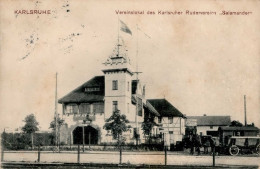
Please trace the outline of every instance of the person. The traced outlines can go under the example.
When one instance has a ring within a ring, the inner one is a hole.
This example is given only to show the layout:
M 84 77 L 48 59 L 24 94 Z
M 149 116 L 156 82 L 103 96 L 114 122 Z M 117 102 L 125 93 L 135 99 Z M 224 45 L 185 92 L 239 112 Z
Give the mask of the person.
M 211 137 L 209 141 L 210 141 L 211 153 L 212 155 L 215 148 L 215 153 L 217 156 L 220 152 L 219 145 L 219 140 L 217 138 L 213 138 Z
M 211 138 L 206 138 L 206 139 L 203 145 L 204 149 L 204 154 L 208 154 L 208 147 L 210 147 L 210 143 L 209 139 Z
M 191 137 L 190 135 L 189 142 L 190 150 L 190 154 L 193 155 L 194 153 L 194 145 L 195 139 L 193 134 Z
M 201 139 L 199 135 L 197 134 L 196 133 L 195 140 L 196 138 L 195 142 L 196 150 L 198 154 L 199 156 L 200 154 L 200 148 L 202 144 L 201 143 Z

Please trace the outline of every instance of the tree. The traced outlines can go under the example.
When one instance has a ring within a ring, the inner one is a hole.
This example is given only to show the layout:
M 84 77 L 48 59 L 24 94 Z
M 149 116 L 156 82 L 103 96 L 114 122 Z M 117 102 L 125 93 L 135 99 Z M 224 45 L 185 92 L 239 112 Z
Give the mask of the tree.
M 56 140 L 56 136 L 55 138 L 56 134 L 56 116 L 54 119 L 50 124 L 50 127 L 48 127 L 52 129 L 52 141 L 54 145 L 57 141 L 57 143 L 58 144 L 59 144 L 58 141 L 59 141 L 60 137 L 60 127 L 64 124 L 64 120 L 62 119 L 58 116 L 57 119 L 57 130 L 58 136 L 57 138 L 58 140 Z
M 230 125 L 232 127 L 242 127 L 244 125 L 240 122 L 235 120 L 233 120 Z
M 39 130 L 38 126 L 39 124 L 36 120 L 35 116 L 33 115 L 35 114 L 31 114 L 26 116 L 24 121 L 25 123 L 25 124 L 22 128 L 23 132 L 26 133 L 30 134 L 31 136 L 31 144 L 33 150 L 33 136 L 35 132 Z
M 117 139 L 118 143 L 117 141 L 120 151 L 120 163 L 121 165 L 122 157 L 122 151 L 121 146 L 124 141 L 122 137 L 123 132 L 124 132 L 128 131 L 131 126 L 127 125 L 129 122 L 126 117 L 125 115 L 121 115 L 119 110 L 115 110 L 112 115 L 107 119 L 105 124 L 103 128 L 106 130 L 111 131 L 112 135 L 114 139 Z
M 156 124 L 154 121 L 155 116 L 151 114 L 149 115 L 148 113 L 144 119 L 144 123 L 143 121 L 142 126 L 143 134 L 148 136 L 149 140 L 149 145 L 150 143 L 151 137 L 151 133 L 152 129 Z

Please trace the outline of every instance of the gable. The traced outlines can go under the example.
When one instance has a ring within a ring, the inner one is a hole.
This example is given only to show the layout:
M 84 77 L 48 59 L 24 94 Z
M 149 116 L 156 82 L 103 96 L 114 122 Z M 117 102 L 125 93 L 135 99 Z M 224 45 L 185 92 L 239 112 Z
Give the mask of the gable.
M 104 86 L 105 88 L 104 81 L 104 76 L 96 76 L 91 79 L 78 87 L 71 92 L 57 101 L 60 103 L 72 103 L 89 102 L 97 102 L 102 101 L 103 103 L 104 97 Z
M 148 99 L 147 101 L 153 106 L 160 115 L 160 116 L 165 117 L 185 117 L 181 112 L 165 99 Z

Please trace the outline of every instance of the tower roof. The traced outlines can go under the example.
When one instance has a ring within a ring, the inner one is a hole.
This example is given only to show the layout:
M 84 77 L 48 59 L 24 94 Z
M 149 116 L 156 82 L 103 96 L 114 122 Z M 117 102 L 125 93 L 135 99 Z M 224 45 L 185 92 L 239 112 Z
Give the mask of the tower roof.
M 103 63 L 105 66 L 105 67 L 102 71 L 105 73 L 109 72 L 113 72 L 124 71 L 130 73 L 130 75 L 134 75 L 133 74 L 131 70 L 131 65 L 130 60 L 127 56 L 127 50 L 120 49 L 124 47 L 121 45 L 117 45 L 116 49 L 114 50 L 112 55 Z

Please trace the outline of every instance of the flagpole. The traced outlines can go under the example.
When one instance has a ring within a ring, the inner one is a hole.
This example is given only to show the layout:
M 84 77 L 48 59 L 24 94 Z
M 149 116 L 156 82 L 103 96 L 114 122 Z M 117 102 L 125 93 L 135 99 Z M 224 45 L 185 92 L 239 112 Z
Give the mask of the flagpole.
M 138 25 L 136 25 L 137 34 L 136 41 L 136 73 L 137 71 L 136 76 L 137 81 L 136 94 L 136 133 L 137 135 L 138 136 L 139 132 L 138 129 L 138 105 L 139 107 L 138 103 L 137 90 L 139 85 L 138 76 Z M 136 144 L 137 146 L 138 144 L 138 138 L 139 137 L 137 137 Z
M 118 36 L 117 40 L 118 40 L 117 48 L 118 52 L 117 51 L 118 58 L 119 56 L 119 14 L 118 16 Z
M 58 146 L 58 135 L 57 124 L 58 120 L 57 122 L 58 118 L 57 120 L 57 71 L 56 73 L 56 81 L 55 96 L 55 131 L 56 141 L 55 139 L 56 143 L 57 148 Z

